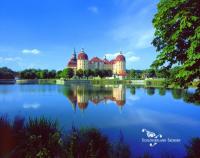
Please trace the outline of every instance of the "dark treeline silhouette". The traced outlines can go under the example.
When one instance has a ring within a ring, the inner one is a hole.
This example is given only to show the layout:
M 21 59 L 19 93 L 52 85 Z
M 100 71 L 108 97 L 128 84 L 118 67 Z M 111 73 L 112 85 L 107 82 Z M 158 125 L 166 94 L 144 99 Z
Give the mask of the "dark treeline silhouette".
M 0 70 L 0 79 L 14 79 L 15 77 L 15 72 L 12 70 L 6 67 L 1 67 Z
M 131 153 L 128 145 L 125 144 L 121 138 L 115 143 L 111 143 L 106 136 L 103 135 L 100 130 L 93 128 L 86 128 L 78 129 L 74 127 L 69 131 L 65 133 L 60 130 L 56 121 L 48 120 L 44 118 L 34 119 L 29 119 L 25 124 L 25 119 L 20 117 L 16 117 L 13 122 L 9 122 L 6 116 L 0 117 L 0 157 L 13 158 L 62 158 L 87 158 L 91 157 L 100 158 L 131 158 Z
M 91 128 L 86 128 L 78 129 L 72 126 L 71 130 L 67 132 L 61 132 L 56 121 L 48 120 L 44 118 L 40 118 L 30 119 L 27 121 L 21 117 L 16 117 L 13 122 L 9 121 L 6 116 L 0 116 L 0 157 L 13 158 L 66 158 L 88 158 L 92 157 L 97 158 L 129 158 L 133 156 L 128 145 L 124 143 L 122 131 L 120 133 L 118 142 L 110 142 L 107 136 L 103 135 L 99 129 Z M 186 158 L 200 158 L 200 138 L 194 138 L 185 146 L 186 152 Z M 152 154 L 145 153 L 141 156 L 136 157 L 138 158 L 153 158 Z M 172 153 L 165 153 L 160 156 L 163 157 L 174 157 Z

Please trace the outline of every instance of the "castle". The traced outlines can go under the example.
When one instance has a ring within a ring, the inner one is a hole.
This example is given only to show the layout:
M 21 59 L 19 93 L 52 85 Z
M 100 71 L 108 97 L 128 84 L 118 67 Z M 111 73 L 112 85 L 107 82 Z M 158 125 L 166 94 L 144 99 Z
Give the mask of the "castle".
M 113 74 L 113 75 L 121 77 L 125 77 L 126 75 L 126 60 L 124 55 L 122 55 L 121 51 L 120 53 L 115 59 L 111 60 L 110 61 L 106 59 L 106 57 L 103 59 L 97 58 L 99 57 L 94 57 L 90 60 L 88 59 L 88 55 L 85 53 L 83 49 L 82 49 L 78 55 L 78 59 L 76 56 L 76 52 L 75 49 L 70 60 L 69 61 L 67 66 L 68 68 L 72 68 L 74 71 L 75 72 L 80 69 L 85 70 L 91 69 L 92 70 L 98 69 L 99 70 L 111 70 Z

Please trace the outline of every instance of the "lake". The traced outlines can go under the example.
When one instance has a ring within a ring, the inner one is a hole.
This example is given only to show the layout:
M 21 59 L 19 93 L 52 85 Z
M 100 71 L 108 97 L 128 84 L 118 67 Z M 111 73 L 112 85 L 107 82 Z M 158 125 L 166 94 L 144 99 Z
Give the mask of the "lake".
M 27 119 L 29 118 L 45 116 L 45 117 L 58 120 L 60 126 L 64 131 L 70 130 L 72 126 L 80 128 L 83 127 L 93 127 L 98 128 L 113 141 L 118 140 L 120 135 L 123 135 L 124 142 L 128 144 L 132 152 L 132 155 L 141 155 L 145 153 L 148 153 L 156 157 L 159 157 L 168 153 L 177 157 L 184 157 L 185 153 L 185 145 L 194 137 L 200 137 L 200 107 L 199 105 L 187 102 L 187 95 L 184 90 L 178 89 L 173 89 L 171 90 L 162 88 L 158 89 L 153 88 L 133 87 L 127 87 L 123 85 L 108 86 L 96 86 L 87 84 L 77 85 L 70 85 L 0 85 L 0 115 L 7 115 L 10 120 L 12 120 L 17 116 L 22 116 Z

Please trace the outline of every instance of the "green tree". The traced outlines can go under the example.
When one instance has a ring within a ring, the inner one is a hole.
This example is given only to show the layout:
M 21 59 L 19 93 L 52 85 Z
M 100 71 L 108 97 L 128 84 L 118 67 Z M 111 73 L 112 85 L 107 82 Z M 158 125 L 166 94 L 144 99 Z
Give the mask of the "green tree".
M 196 158 L 200 157 L 200 150 L 199 152 L 200 146 L 200 138 L 194 138 L 188 143 L 190 144 L 186 145 L 186 149 L 187 153 L 186 158 Z
M 70 79 L 71 78 L 74 76 L 74 70 L 71 68 L 67 68 L 66 71 L 66 77 Z
M 88 78 L 91 74 L 90 75 L 91 71 L 90 69 L 86 69 L 88 70 L 84 70 L 84 72 L 83 72 L 85 77 L 87 77 Z
M 178 64 L 180 66 L 180 70 L 178 72 L 175 76 L 176 80 L 175 81 L 180 83 L 181 86 L 187 87 L 192 83 L 194 79 L 199 79 L 200 77 L 200 17 L 200 5 L 199 0 L 160 0 L 158 6 L 158 10 L 153 20 L 153 24 L 155 28 L 155 37 L 152 43 L 156 47 L 159 54 L 156 59 L 151 66 L 157 68 L 161 67 L 167 69 L 171 68 L 173 66 Z M 200 82 L 198 85 L 197 93 L 200 93 Z
M 61 74 L 61 78 L 66 78 L 67 76 L 67 69 L 66 68 L 64 69 L 63 70 Z
M 51 70 L 50 72 L 49 70 L 48 78 L 56 78 L 56 71 L 55 70 Z
M 80 78 L 82 78 L 84 74 L 82 69 L 78 69 L 80 70 L 77 70 L 76 75 Z
M 131 79 L 136 78 L 136 71 L 133 69 L 131 69 L 128 75 L 129 78 Z
M 2 67 L 1 69 L 0 67 L 0 79 L 14 79 L 15 75 L 15 72 L 12 70 L 6 67 Z
M 61 78 L 62 76 L 62 70 L 60 70 L 56 72 L 56 78 Z

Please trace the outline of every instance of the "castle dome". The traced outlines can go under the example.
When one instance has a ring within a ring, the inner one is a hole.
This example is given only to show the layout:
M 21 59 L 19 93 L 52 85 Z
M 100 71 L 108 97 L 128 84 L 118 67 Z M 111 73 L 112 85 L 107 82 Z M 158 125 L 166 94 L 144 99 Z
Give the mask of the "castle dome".
M 98 62 L 102 62 L 102 60 L 101 59 L 97 57 L 93 57 L 90 61 L 91 63 Z
M 88 60 L 88 56 L 87 55 L 84 51 L 85 50 L 81 50 L 81 51 L 78 55 L 78 60 Z
M 116 57 L 116 61 L 120 61 L 125 62 L 125 56 L 121 54 Z

